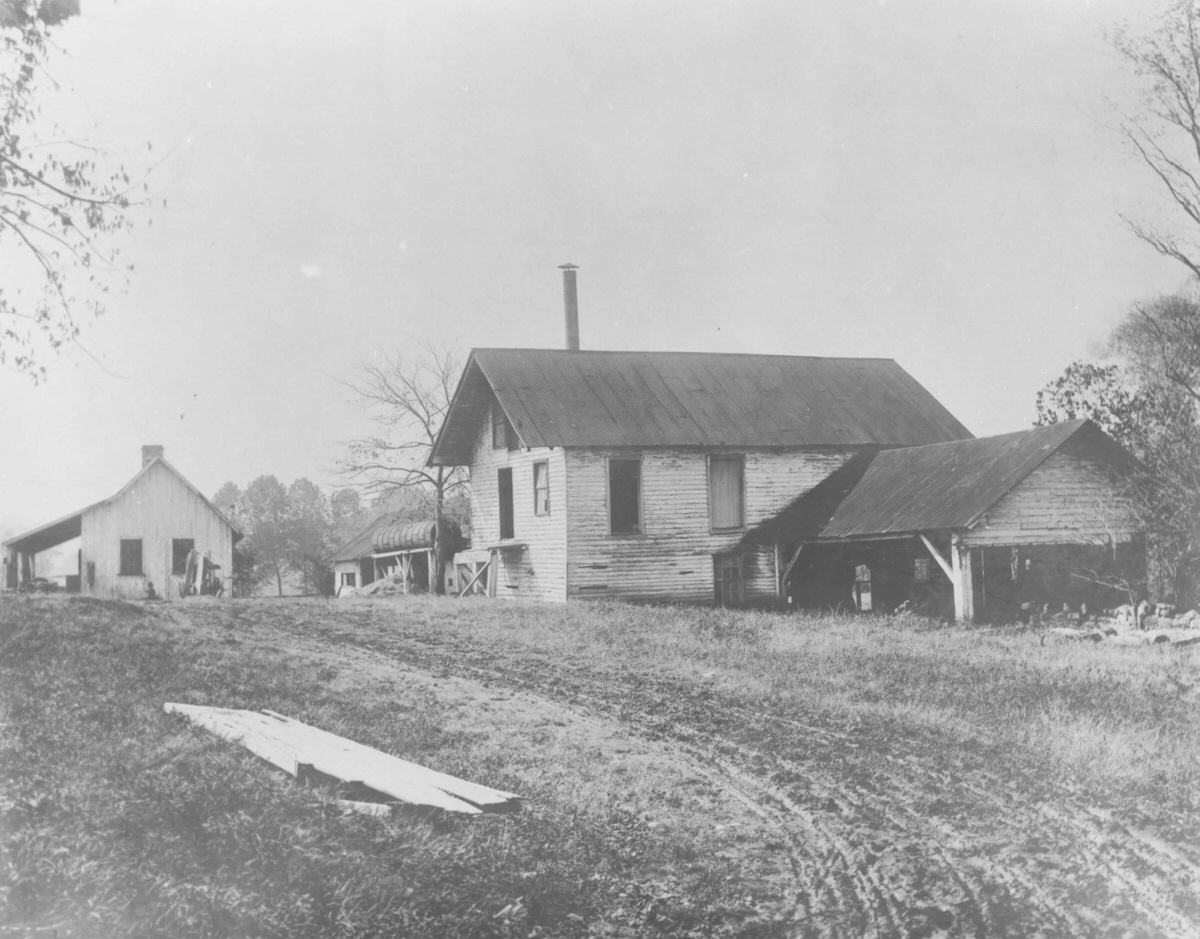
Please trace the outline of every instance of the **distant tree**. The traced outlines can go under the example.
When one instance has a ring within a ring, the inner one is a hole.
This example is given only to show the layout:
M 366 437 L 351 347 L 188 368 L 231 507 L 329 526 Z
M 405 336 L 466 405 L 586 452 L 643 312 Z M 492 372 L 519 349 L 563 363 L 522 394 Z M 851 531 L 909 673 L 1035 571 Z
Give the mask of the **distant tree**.
M 248 547 L 254 556 L 257 586 L 273 576 L 279 596 L 283 595 L 283 575 L 289 571 L 289 507 L 287 490 L 274 475 L 264 475 L 253 480 L 246 489 L 239 506 L 239 514 L 245 524 Z
M 223 484 L 214 495 L 211 501 L 215 506 L 240 528 L 241 524 L 240 515 L 240 505 L 242 498 L 242 490 L 234 483 L 230 481 Z
M 1043 387 L 1036 395 L 1036 424 L 1040 426 L 1081 419 L 1090 419 L 1116 440 L 1134 452 L 1140 452 L 1145 434 L 1146 402 L 1138 396 L 1135 387 L 1116 362 L 1102 363 L 1077 361 L 1070 364 L 1063 374 Z
M 444 592 L 444 542 L 448 500 L 466 487 L 467 477 L 463 467 L 428 467 L 427 460 L 447 412 L 461 370 L 458 354 L 451 348 L 428 343 L 407 360 L 398 353 L 374 363 L 361 363 L 357 378 L 342 383 L 354 394 L 354 402 L 368 410 L 379 429 L 377 434 L 350 441 L 340 465 L 343 474 L 365 493 L 382 497 L 404 489 L 415 494 L 428 519 L 431 515 L 436 523 L 434 589 L 438 594 Z
M 225 483 L 214 496 L 213 503 L 230 517 L 246 536 L 235 548 L 234 566 L 235 589 L 239 595 L 250 595 L 267 581 L 274 581 L 278 594 L 282 596 L 284 576 L 295 576 L 304 591 L 330 594 L 333 590 L 333 574 L 328 562 L 333 540 L 333 527 L 329 501 L 319 487 L 306 478 L 299 478 L 286 488 L 274 475 L 263 475 L 251 482 L 244 492 L 231 482 Z
M 332 515 L 335 521 L 359 517 L 363 514 L 364 510 L 360 492 L 353 488 L 343 488 L 335 491 L 330 498 L 330 507 Z
M 234 482 L 225 482 L 210 501 L 242 532 L 243 536 L 233 547 L 233 569 L 232 574 L 234 595 L 238 597 L 251 596 L 261 583 L 261 573 L 258 568 L 251 544 L 245 537 L 245 521 L 241 514 L 242 491 Z
M 0 0 L 0 267 L 5 273 L 4 289 L 0 289 L 0 364 L 40 380 L 46 373 L 42 355 L 78 338 L 81 315 L 101 316 L 112 277 L 120 275 L 116 250 L 102 247 L 103 237 L 129 228 L 132 183 L 123 167 L 102 168 L 95 149 L 70 141 L 48 140 L 36 132 L 41 114 L 37 96 L 38 83 L 49 80 L 48 62 L 57 26 L 79 12 L 79 0 Z M 26 294 L 20 290 L 22 283 L 38 287 Z
M 247 539 L 243 538 L 233 546 L 232 563 L 233 595 L 237 597 L 248 597 L 253 595 L 262 582 L 260 572 L 252 545 Z
M 1111 360 L 1105 363 L 1076 362 L 1037 395 L 1038 424 L 1089 417 L 1137 456 L 1145 468 L 1130 480 L 1130 492 L 1143 525 L 1149 533 L 1151 590 L 1160 596 L 1171 595 L 1181 602 L 1196 602 L 1200 585 L 1200 316 L 1200 305 L 1188 297 L 1170 296 L 1136 305 L 1111 334 L 1109 345 Z
M 323 492 L 307 478 L 295 480 L 288 488 L 287 564 L 299 578 L 301 587 L 307 593 L 333 594 L 334 578 L 329 561 L 333 531 L 329 502 Z

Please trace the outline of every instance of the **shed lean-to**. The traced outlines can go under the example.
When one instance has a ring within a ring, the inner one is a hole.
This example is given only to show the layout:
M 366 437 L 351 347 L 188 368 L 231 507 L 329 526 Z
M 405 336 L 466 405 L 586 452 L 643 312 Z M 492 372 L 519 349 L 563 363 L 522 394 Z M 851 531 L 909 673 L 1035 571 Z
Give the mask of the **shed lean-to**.
M 494 572 L 488 591 L 497 596 L 531 596 L 554 600 L 593 596 L 698 602 L 775 600 L 779 593 L 777 552 L 773 545 L 728 556 L 747 530 L 817 484 L 862 448 L 946 441 L 970 435 L 931 395 L 891 360 L 714 354 L 482 349 L 471 354 L 429 461 L 433 464 L 470 466 L 475 557 L 484 552 Z M 732 592 L 718 598 L 719 582 Z
M 1095 571 L 1107 566 L 1117 575 L 1106 580 L 1125 580 L 1145 562 L 1133 548 L 1142 534 L 1126 490 L 1126 482 L 1139 466 L 1134 458 L 1090 421 L 1083 420 L 990 437 L 883 451 L 875 454 L 844 497 L 827 505 L 827 517 L 816 526 L 784 521 L 765 528 L 759 541 L 795 542 L 796 550 L 837 548 L 846 566 L 867 563 L 868 556 L 891 569 L 901 588 L 910 580 L 915 560 L 933 561 L 952 589 L 954 615 L 968 621 L 987 603 L 989 590 L 1010 605 L 1030 596 L 1034 564 Z M 1083 579 L 1077 575 L 1068 593 L 1079 594 Z M 897 558 L 909 571 L 896 571 Z

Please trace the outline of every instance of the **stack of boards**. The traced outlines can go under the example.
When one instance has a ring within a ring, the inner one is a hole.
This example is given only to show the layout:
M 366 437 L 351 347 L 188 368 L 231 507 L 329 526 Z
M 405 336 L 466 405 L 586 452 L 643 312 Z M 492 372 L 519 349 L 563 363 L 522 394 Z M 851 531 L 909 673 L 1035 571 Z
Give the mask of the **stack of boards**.
M 332 778 L 349 787 L 364 787 L 395 801 L 468 814 L 511 811 L 519 806 L 519 796 L 453 777 L 404 760 L 268 710 L 252 711 L 168 703 L 164 704 L 165 712 L 184 716 L 194 724 L 226 740 L 235 742 L 298 779 L 311 774 Z M 354 807 L 379 815 L 390 811 L 386 801 L 371 807 L 371 803 L 353 803 Z

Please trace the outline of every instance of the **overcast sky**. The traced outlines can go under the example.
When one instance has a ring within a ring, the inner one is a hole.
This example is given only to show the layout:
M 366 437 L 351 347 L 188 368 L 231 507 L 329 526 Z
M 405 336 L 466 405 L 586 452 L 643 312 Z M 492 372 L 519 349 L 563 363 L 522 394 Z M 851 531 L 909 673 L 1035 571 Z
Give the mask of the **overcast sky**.
M 1150 217 L 1163 205 L 1113 129 L 1119 111 L 1135 106 L 1134 81 L 1105 38 L 1119 24 L 1150 25 L 1156 4 L 1139 0 L 738 0 L 570 0 L 181 2 L 84 0 L 83 15 L 63 27 L 51 71 L 62 90 L 44 94 L 46 127 L 106 148 L 168 203 L 137 211 L 123 250 L 136 267 L 130 289 L 84 331 L 83 345 L 51 359 L 46 383 L 0 371 L 0 535 L 20 532 L 112 494 L 138 469 L 141 443 L 163 443 L 167 458 L 206 493 L 268 473 L 335 486 L 340 442 L 365 428 L 338 379 L 353 377 L 357 363 L 432 338 L 462 346 L 563 346 L 561 262 L 578 263 L 582 346 L 594 349 L 664 349 L 893 357 L 979 436 L 1029 426 L 1037 390 L 1073 360 L 1095 350 L 1132 301 L 1177 288 L 1183 274 L 1130 236 L 1117 212 Z

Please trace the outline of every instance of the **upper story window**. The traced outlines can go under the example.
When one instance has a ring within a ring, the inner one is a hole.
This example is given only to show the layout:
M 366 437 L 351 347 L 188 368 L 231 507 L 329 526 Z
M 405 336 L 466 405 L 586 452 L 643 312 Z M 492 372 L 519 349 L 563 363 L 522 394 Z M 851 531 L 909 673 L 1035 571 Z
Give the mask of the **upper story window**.
M 715 531 L 741 529 L 744 525 L 744 456 L 739 454 L 710 455 L 708 465 L 710 528 Z
M 610 458 L 608 462 L 608 482 L 610 534 L 635 534 L 642 532 L 641 511 L 641 458 Z
M 550 492 L 549 469 L 548 461 L 541 461 L 533 463 L 534 505 L 534 515 L 543 516 L 550 514 Z
M 119 576 L 141 576 L 143 572 L 142 549 L 142 539 L 120 539 Z
M 514 450 L 518 449 L 519 442 L 515 431 L 500 405 L 497 401 L 493 401 L 491 408 L 492 440 L 492 449 L 503 449 Z

